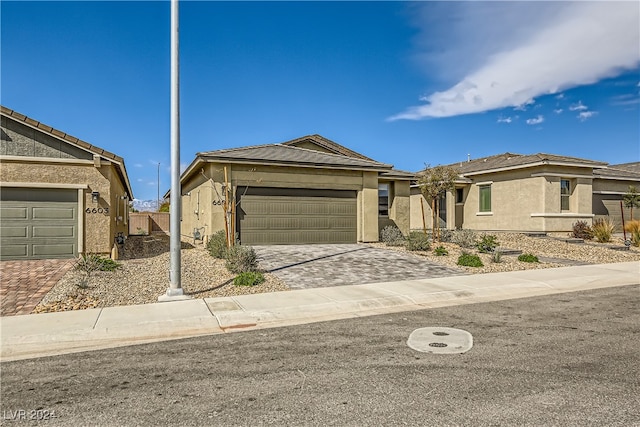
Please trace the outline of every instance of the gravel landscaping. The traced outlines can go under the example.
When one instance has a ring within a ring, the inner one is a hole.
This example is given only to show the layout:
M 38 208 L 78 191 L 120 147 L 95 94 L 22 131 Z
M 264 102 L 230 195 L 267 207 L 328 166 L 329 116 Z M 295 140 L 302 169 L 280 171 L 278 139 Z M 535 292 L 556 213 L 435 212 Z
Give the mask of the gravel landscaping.
M 117 269 L 112 272 L 94 272 L 87 282 L 86 288 L 81 288 L 83 274 L 75 270 L 69 271 L 43 299 L 33 312 L 37 313 L 122 305 L 154 303 L 160 295 L 164 294 L 169 284 L 169 241 L 166 235 L 131 236 L 127 241 Z M 496 233 L 499 246 L 532 254 L 540 258 L 541 262 L 537 263 L 520 262 L 515 255 L 503 255 L 500 263 L 492 262 L 492 254 L 480 254 L 474 249 L 463 250 L 480 256 L 484 267 L 461 267 L 456 264 L 463 249 L 452 243 L 435 243 L 429 252 L 412 252 L 440 265 L 462 269 L 471 274 L 559 267 L 584 263 L 595 264 L 634 261 L 640 261 L 640 249 L 632 246 L 628 251 L 611 250 L 611 246 L 623 246 L 622 237 L 616 237 L 612 242 L 604 244 L 586 242 L 582 244 L 568 243 L 561 240 L 567 234 L 557 234 L 545 238 L 528 236 L 517 233 Z M 224 261 L 211 257 L 201 244 L 196 246 L 182 242 L 182 286 L 186 294 L 195 298 L 216 297 L 289 290 L 288 286 L 272 274 L 264 274 L 266 281 L 253 287 L 234 286 L 232 282 L 235 275 L 227 271 Z M 368 245 L 399 251 L 407 251 L 404 247 L 385 246 L 382 242 Z M 449 252 L 447 256 L 436 256 L 432 250 L 441 245 Z

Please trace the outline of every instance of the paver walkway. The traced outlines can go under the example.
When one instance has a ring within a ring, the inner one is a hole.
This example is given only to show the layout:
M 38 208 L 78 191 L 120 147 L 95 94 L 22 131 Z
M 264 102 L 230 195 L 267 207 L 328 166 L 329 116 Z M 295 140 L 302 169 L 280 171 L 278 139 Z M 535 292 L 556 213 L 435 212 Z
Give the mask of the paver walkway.
M 0 261 L 0 297 L 2 301 L 0 307 L 0 316 L 5 316 L 25 314 L 29 314 L 60 279 L 74 264 L 74 259 L 52 259 L 44 260 Z
M 281 279 L 292 289 L 299 289 L 386 282 L 393 281 L 433 278 L 467 274 L 462 270 L 446 267 L 430 262 L 426 259 L 410 253 L 405 253 L 376 248 L 363 244 L 335 244 L 333 245 L 290 245 L 254 246 L 260 266 Z

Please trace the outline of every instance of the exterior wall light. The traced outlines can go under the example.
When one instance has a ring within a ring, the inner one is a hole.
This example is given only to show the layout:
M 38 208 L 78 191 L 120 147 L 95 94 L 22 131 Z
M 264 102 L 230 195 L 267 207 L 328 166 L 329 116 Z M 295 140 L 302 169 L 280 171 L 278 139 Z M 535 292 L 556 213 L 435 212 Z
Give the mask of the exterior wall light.
M 98 203 L 99 199 L 100 193 L 96 191 L 95 191 L 91 193 L 92 197 L 92 202 L 94 203 Z

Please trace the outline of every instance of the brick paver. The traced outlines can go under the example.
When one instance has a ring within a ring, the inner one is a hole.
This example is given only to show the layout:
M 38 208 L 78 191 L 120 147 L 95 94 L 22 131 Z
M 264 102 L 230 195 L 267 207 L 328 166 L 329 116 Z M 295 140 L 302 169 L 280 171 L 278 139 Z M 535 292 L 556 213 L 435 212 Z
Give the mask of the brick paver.
M 313 288 L 346 285 L 350 285 L 442 277 L 467 274 L 465 271 L 436 264 L 414 254 L 372 247 L 365 244 L 344 244 L 322 245 L 289 245 L 255 246 L 260 267 L 277 276 L 293 289 Z
M 51 259 L 43 260 L 0 261 L 0 296 L 1 300 L 0 311 L 0 316 L 29 314 L 60 279 L 74 264 L 74 259 Z

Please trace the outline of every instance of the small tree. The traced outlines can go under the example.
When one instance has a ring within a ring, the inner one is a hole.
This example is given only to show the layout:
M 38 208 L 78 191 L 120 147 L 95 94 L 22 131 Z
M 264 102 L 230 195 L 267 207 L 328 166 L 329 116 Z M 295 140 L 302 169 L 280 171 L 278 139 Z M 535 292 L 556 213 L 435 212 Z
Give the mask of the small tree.
M 455 181 L 458 177 L 459 173 L 456 168 L 449 166 L 436 166 L 431 168 L 427 166 L 425 170 L 419 174 L 418 185 L 425 199 L 431 200 L 433 240 L 435 241 L 440 239 L 439 226 L 438 222 L 439 202 L 440 198 L 448 191 L 452 191 L 455 187 Z
M 636 207 L 636 208 L 640 207 L 640 195 L 637 191 L 635 186 L 630 185 L 626 194 L 623 195 L 623 202 L 625 206 L 630 208 L 630 216 L 633 221 L 633 208 Z
M 158 209 L 158 212 L 170 212 L 170 203 L 168 200 L 164 200 L 160 205 Z

